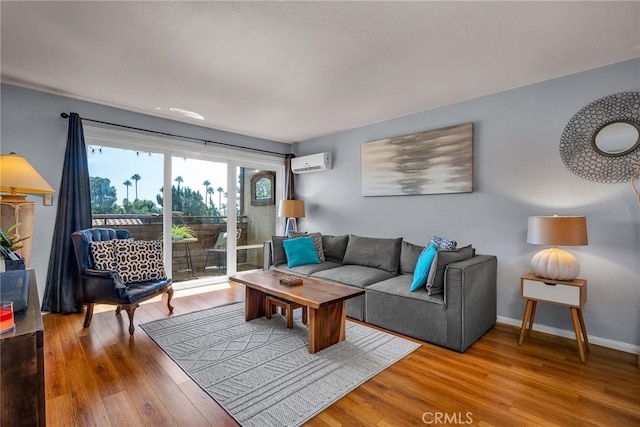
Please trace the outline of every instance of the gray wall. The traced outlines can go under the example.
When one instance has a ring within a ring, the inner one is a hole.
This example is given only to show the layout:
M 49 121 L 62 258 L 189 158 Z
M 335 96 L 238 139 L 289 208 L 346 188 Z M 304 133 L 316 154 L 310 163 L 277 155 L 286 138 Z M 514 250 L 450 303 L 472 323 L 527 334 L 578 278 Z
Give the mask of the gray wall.
M 559 140 L 566 124 L 580 109 L 597 99 L 618 92 L 640 90 L 640 60 L 636 59 L 548 81 L 303 142 L 296 144 L 296 155 L 330 151 L 334 156 L 333 170 L 299 175 L 296 182 L 297 197 L 306 201 L 307 215 L 300 222 L 300 229 L 331 234 L 354 234 L 385 237 L 402 236 L 410 242 L 423 245 L 434 235 L 456 239 L 460 245 L 473 244 L 479 253 L 494 254 L 498 256 L 498 313 L 501 320 L 518 325 L 522 318 L 525 303 L 520 296 L 520 276 L 529 271 L 529 260 L 541 247 L 526 243 L 527 217 L 533 215 L 587 215 L 589 246 L 566 248 L 575 255 L 581 264 L 580 276 L 588 280 L 588 303 L 584 309 L 587 332 L 599 343 L 632 351 L 640 342 L 640 207 L 629 184 L 602 184 L 589 181 L 572 174 L 563 164 L 559 154 Z M 360 145 L 369 141 L 454 125 L 473 121 L 475 126 L 474 145 L 475 189 L 473 193 L 387 197 L 360 197 Z M 535 323 L 549 326 L 553 332 L 572 334 L 569 309 L 539 303 Z
M 0 152 L 5 155 L 14 150 L 18 155 L 25 157 L 55 190 L 59 189 L 66 146 L 68 120 L 60 118 L 60 112 L 76 112 L 83 117 L 164 132 L 284 153 L 291 151 L 290 145 L 230 133 L 144 115 L 51 94 L 4 84 L 0 86 L 1 110 Z M 44 291 L 58 201 L 58 194 L 53 194 L 54 206 L 42 206 L 42 197 L 28 195 L 27 199 L 35 202 L 35 219 L 31 265 L 36 270 L 39 290 L 41 299 Z

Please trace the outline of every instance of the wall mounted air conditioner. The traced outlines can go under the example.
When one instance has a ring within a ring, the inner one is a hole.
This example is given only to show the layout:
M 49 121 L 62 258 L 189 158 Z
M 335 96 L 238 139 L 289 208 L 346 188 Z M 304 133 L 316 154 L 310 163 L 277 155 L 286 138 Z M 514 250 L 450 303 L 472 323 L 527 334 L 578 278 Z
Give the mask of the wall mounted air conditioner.
M 332 169 L 332 154 L 328 152 L 292 158 L 291 162 L 291 166 L 293 173 L 298 174 Z

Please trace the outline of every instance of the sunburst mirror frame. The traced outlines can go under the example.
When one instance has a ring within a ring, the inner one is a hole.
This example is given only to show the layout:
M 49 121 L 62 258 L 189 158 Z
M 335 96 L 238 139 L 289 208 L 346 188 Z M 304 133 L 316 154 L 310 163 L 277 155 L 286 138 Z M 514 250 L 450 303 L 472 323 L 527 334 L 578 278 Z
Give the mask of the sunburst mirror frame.
M 619 153 L 612 154 L 602 152 L 595 143 L 597 134 L 609 125 L 615 123 L 628 123 L 640 130 L 640 92 L 623 92 L 604 97 L 589 104 L 573 116 L 566 126 L 560 140 L 560 155 L 565 166 L 576 175 L 588 180 L 605 183 L 628 183 L 636 171 L 636 166 L 634 162 L 640 161 L 640 143 L 636 142 L 631 144 L 629 148 Z

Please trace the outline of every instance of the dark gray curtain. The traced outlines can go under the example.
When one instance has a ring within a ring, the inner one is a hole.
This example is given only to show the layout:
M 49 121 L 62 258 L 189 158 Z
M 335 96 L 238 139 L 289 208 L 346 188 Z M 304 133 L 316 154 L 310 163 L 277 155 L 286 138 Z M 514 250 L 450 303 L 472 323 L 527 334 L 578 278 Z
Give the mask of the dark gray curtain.
M 292 171 L 291 165 L 291 161 L 296 155 L 289 153 L 285 155 L 285 179 L 284 188 L 285 192 L 284 194 L 285 200 L 291 200 L 295 199 L 295 176 Z M 283 230 L 286 226 L 287 219 L 283 217 Z
M 61 313 L 76 313 L 82 311 L 84 302 L 79 273 L 73 249 L 71 235 L 74 231 L 91 227 L 91 210 L 89 176 L 85 142 L 81 119 L 77 113 L 71 113 L 69 118 L 67 143 L 60 190 L 58 195 L 57 214 L 48 269 L 46 286 L 42 306 L 42 311 Z
M 295 188 L 294 175 L 291 168 L 291 161 L 295 156 L 294 154 L 290 153 L 285 155 L 285 199 L 290 200 L 295 199 Z

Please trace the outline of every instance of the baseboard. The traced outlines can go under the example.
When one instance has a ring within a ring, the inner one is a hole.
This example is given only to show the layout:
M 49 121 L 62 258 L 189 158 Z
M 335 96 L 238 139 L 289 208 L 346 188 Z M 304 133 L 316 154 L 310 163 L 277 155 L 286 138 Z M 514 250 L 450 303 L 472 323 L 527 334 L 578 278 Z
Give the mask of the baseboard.
M 595 336 L 589 334 L 588 337 L 591 344 L 599 345 L 605 347 L 629 353 L 636 354 L 640 353 L 640 346 Z M 573 330 L 567 330 L 533 323 L 533 330 L 534 330 L 553 335 L 573 339 L 575 340 L 575 334 Z M 497 322 L 521 328 L 522 324 L 522 319 L 514 319 L 501 316 L 497 316 Z

